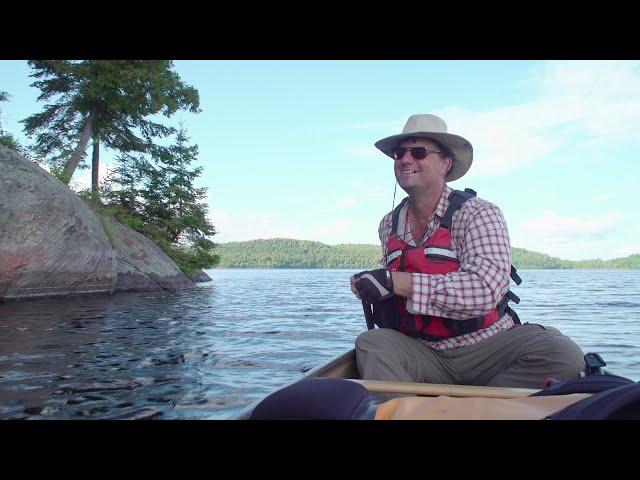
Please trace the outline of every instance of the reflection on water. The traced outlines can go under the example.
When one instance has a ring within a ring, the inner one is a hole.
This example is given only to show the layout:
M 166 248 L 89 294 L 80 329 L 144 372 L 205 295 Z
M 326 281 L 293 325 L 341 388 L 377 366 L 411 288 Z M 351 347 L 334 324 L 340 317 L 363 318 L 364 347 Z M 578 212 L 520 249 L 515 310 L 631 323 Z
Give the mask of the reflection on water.
M 122 294 L 0 304 L 0 418 L 53 418 L 60 419 L 105 418 L 203 419 L 228 418 L 253 401 L 302 376 L 308 370 L 353 347 L 353 339 L 365 328 L 361 306 L 348 289 L 349 270 L 210 270 L 212 281 L 182 292 Z M 513 289 L 523 299 L 517 310 L 523 322 L 538 322 L 553 325 L 572 337 L 585 351 L 599 351 L 614 372 L 640 381 L 640 271 L 520 271 L 524 284 Z

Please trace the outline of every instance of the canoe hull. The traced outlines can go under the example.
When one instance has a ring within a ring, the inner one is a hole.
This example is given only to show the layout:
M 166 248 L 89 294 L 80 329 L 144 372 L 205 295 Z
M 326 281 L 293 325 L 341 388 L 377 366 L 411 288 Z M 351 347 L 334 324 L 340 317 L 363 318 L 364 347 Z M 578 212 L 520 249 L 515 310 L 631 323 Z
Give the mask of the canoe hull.
M 382 401 L 401 396 L 436 396 L 445 395 L 453 397 L 476 397 L 509 399 L 529 396 L 538 391 L 534 389 L 488 387 L 478 386 L 452 385 L 362 380 L 358 371 L 356 360 L 355 349 L 352 349 L 322 365 L 311 370 L 303 377 L 282 387 L 282 388 L 314 378 L 332 378 L 353 380 L 361 384 Z M 250 419 L 252 411 L 262 398 L 249 406 L 234 418 L 239 419 Z

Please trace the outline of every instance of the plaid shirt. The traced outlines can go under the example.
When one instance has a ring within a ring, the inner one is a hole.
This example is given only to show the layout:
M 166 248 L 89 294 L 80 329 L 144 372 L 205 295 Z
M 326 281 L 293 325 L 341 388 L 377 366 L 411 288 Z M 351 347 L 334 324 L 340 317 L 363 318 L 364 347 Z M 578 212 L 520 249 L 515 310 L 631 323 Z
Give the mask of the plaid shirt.
M 460 264 L 459 270 L 445 275 L 412 273 L 413 292 L 406 305 L 408 312 L 463 320 L 485 315 L 495 307 L 508 290 L 510 285 L 511 249 L 506 223 L 499 208 L 486 200 L 474 197 L 465 202 L 453 216 L 451 230 L 452 248 Z M 488 328 L 438 341 L 426 341 L 433 349 L 442 350 L 474 344 L 514 325 L 513 319 L 507 314 Z M 440 227 L 440 219 L 444 214 L 449 204 L 448 198 L 453 189 L 446 184 L 435 210 L 428 220 L 426 232 L 421 243 L 425 242 Z M 381 264 L 386 267 L 385 258 L 387 243 L 392 231 L 392 211 L 380 221 L 379 232 L 383 254 Z M 416 246 L 407 217 L 408 203 L 400 211 L 397 234 L 411 245 Z

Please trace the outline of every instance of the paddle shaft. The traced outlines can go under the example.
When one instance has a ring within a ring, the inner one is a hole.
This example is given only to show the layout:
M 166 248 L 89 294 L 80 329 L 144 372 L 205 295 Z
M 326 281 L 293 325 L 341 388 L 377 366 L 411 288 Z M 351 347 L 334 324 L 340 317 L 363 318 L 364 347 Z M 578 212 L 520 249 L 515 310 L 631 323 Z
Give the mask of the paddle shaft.
M 457 385 L 416 383 L 406 382 L 381 381 L 351 379 L 349 380 L 359 383 L 372 392 L 385 393 L 402 393 L 426 396 L 439 396 L 444 395 L 454 397 L 470 397 L 503 398 L 501 399 L 527 397 L 538 391 L 537 389 L 512 388 Z
M 371 309 L 371 305 L 362 300 L 362 304 L 366 321 L 367 325 L 368 330 L 375 328 L 373 317 L 373 313 Z

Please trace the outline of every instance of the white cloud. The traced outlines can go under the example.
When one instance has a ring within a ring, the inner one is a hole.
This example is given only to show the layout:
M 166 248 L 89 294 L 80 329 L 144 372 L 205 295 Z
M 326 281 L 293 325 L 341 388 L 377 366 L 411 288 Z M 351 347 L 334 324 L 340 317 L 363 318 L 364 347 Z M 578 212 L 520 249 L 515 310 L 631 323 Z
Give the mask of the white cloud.
M 606 201 L 615 198 L 617 195 L 614 193 L 604 193 L 596 196 L 596 200 Z
M 635 139 L 640 125 L 640 62 L 620 61 L 578 61 L 574 62 L 551 62 L 545 65 L 542 81 L 543 93 L 565 108 L 564 116 L 566 120 L 575 122 L 580 129 L 598 139 L 607 140 Z
M 601 232 L 614 227 L 622 220 L 623 216 L 620 212 L 612 212 L 596 217 L 582 218 L 561 216 L 552 211 L 544 211 L 539 217 L 522 221 L 521 224 L 524 230 L 532 234 L 557 237 L 581 235 L 589 235 Z
M 585 147 L 589 144 L 623 141 L 635 141 L 640 127 L 640 62 L 622 61 L 550 61 L 538 68 L 524 84 L 533 89 L 536 96 L 533 100 L 491 110 L 477 111 L 453 107 L 449 107 L 433 112 L 445 119 L 449 132 L 458 134 L 468 139 L 474 147 L 474 162 L 472 169 L 473 174 L 488 175 L 503 174 L 521 166 L 532 163 L 550 154 L 560 147 L 569 146 L 576 148 Z M 400 132 L 404 121 L 362 123 L 360 127 L 384 127 L 391 134 Z M 351 146 L 346 150 L 354 155 L 369 151 L 363 146 Z M 580 134 L 580 142 L 577 146 L 575 134 Z
M 613 249 L 606 246 L 614 242 L 613 233 L 623 219 L 623 215 L 619 212 L 610 212 L 603 215 L 587 218 L 562 216 L 552 211 L 545 211 L 537 217 L 524 220 L 515 225 L 511 233 L 511 246 L 545 253 L 567 259 L 612 258 L 618 255 L 620 248 Z
M 81 170 L 77 169 L 76 170 L 69 185 L 76 191 L 90 189 L 91 187 L 92 170 L 90 168 Z M 99 184 L 102 185 L 104 181 L 111 172 L 115 170 L 116 166 L 105 162 L 99 165 L 98 174 Z
M 376 121 L 364 122 L 350 125 L 350 128 L 357 129 L 388 129 L 394 131 L 400 131 L 403 127 L 406 121 L 406 119 L 402 120 L 384 121 Z
M 339 208 L 342 209 L 349 208 L 356 205 L 358 201 L 356 197 L 352 195 L 350 195 L 342 198 L 339 203 Z
M 547 128 L 553 120 L 544 118 L 548 108 L 542 103 L 535 103 L 502 108 L 480 113 L 458 109 L 450 110 L 450 113 L 438 112 L 448 123 L 448 131 L 461 135 L 472 143 L 474 150 L 474 161 L 472 168 L 473 173 L 491 175 L 505 173 L 517 167 L 531 163 L 548 154 L 560 145 L 560 138 Z
M 339 243 L 336 238 L 346 233 L 350 226 L 350 222 L 343 218 L 327 223 L 318 225 L 313 229 L 311 239 L 332 244 Z
M 292 225 L 276 215 L 261 213 L 247 213 L 233 214 L 218 208 L 210 208 L 208 218 L 215 227 L 218 234 L 214 237 L 214 241 L 219 242 L 242 241 L 264 238 L 274 238 L 279 237 L 300 239 L 303 238 L 301 230 L 298 225 Z
M 222 243 L 234 241 L 244 241 L 263 238 L 288 238 L 318 241 L 329 244 L 341 243 L 351 227 L 351 223 L 346 218 L 342 218 L 321 224 L 305 225 L 299 224 L 294 220 L 287 222 L 274 215 L 261 213 L 233 215 L 226 211 L 219 208 L 211 208 L 209 214 L 209 219 L 215 227 L 218 233 L 213 240 Z
M 627 256 L 632 254 L 636 254 L 640 253 L 640 243 L 637 243 L 633 244 L 627 244 L 620 247 L 616 250 L 616 254 L 615 257 L 622 257 Z
M 361 159 L 372 159 L 384 157 L 384 154 L 377 149 L 373 144 L 369 145 L 351 145 L 347 146 L 342 149 L 342 153 L 349 157 Z

